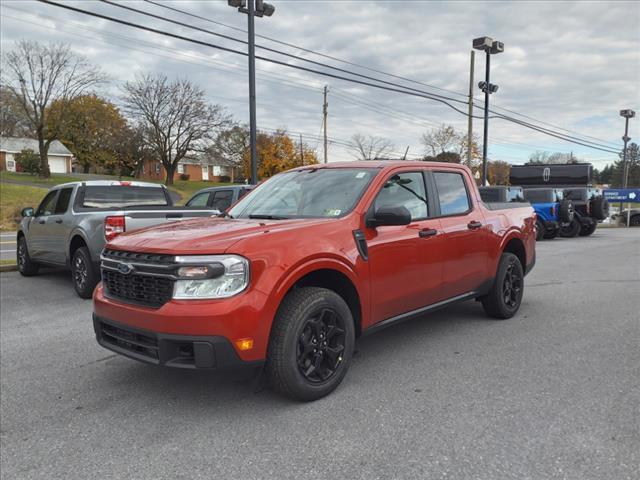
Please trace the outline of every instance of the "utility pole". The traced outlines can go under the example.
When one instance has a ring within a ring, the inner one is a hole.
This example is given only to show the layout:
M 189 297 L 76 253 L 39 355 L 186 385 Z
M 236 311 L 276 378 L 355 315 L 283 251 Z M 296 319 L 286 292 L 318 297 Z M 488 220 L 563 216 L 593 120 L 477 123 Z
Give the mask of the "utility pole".
M 301 163 L 303 166 L 305 165 L 304 158 L 303 142 L 302 138 L 302 134 L 300 132 L 300 147 Z
M 622 138 L 624 143 L 623 156 L 623 188 L 627 189 L 628 180 L 628 176 L 629 168 L 627 160 L 627 145 L 629 140 L 631 139 L 628 134 L 629 119 L 635 117 L 635 111 L 630 109 L 620 110 L 620 116 L 625 117 L 625 133 Z M 629 227 L 631 206 L 628 203 L 627 216 L 627 227 Z M 620 206 L 622 210 L 622 202 Z
M 228 5 L 237 9 L 240 13 L 247 14 L 248 22 L 248 59 L 249 81 L 250 119 L 250 141 L 251 163 L 251 181 L 255 186 L 258 182 L 257 167 L 257 132 L 256 109 L 255 66 L 255 17 L 272 16 L 275 10 L 274 6 L 261 0 L 228 0 Z
M 472 166 L 472 156 L 473 134 L 473 99 L 474 77 L 475 53 L 472 49 L 470 57 L 470 69 L 469 90 L 468 113 L 468 136 L 467 157 L 468 167 L 471 168 Z
M 410 146 L 406 146 L 408 147 L 406 149 L 402 160 L 406 160 L 406 159 Z
M 255 6 L 253 0 L 248 1 L 248 49 L 249 71 L 249 85 L 250 107 L 250 135 L 251 157 L 251 181 L 253 185 L 258 185 L 257 166 L 257 133 L 256 110 L 255 72 L 255 29 L 254 24 Z
M 324 163 L 326 164 L 328 161 L 328 157 L 327 148 L 328 144 L 327 139 L 327 111 L 328 107 L 327 98 L 327 92 L 328 90 L 325 84 L 323 91 L 323 113 L 324 147 Z

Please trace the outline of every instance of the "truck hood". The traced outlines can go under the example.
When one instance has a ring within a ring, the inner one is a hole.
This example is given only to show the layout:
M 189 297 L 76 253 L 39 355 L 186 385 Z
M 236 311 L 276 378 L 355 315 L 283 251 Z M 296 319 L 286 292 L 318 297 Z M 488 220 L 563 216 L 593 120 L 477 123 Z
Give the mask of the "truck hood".
M 292 229 L 324 223 L 333 220 L 329 219 L 254 220 L 244 219 L 214 218 L 216 217 L 176 222 L 142 229 L 120 235 L 108 243 L 107 247 L 118 250 L 149 253 L 166 253 L 176 255 L 224 253 L 238 241 L 251 237 Z

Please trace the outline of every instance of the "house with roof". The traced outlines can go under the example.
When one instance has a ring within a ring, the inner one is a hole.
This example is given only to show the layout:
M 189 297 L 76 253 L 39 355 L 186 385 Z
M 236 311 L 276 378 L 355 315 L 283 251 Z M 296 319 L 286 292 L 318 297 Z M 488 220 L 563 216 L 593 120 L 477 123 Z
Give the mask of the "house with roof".
M 16 172 L 16 166 L 15 155 L 26 149 L 29 149 L 36 153 L 39 153 L 39 147 L 37 139 L 14 137 L 0 137 L 0 171 L 4 170 Z M 71 173 L 73 155 L 59 140 L 55 140 L 49 145 L 48 156 L 49 167 L 51 173 Z

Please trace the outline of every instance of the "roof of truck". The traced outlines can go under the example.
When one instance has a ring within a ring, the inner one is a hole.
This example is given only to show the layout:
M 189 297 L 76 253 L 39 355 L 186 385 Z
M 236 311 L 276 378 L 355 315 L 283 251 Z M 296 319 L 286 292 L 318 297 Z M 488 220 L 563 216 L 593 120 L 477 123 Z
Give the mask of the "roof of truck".
M 78 185 L 93 186 L 125 186 L 148 187 L 155 187 L 159 188 L 164 187 L 164 185 L 155 183 L 147 182 L 134 181 L 124 180 L 120 181 L 116 180 L 93 180 L 89 181 L 79 181 L 69 182 L 62 184 L 54 186 L 57 188 L 62 187 L 66 187 Z
M 456 163 L 421 161 L 397 160 L 377 160 L 363 161 L 352 161 L 332 162 L 324 164 L 316 164 L 299 167 L 296 169 L 322 168 L 374 168 L 401 167 L 406 166 L 423 167 L 426 165 L 433 167 L 449 168 L 453 167 L 458 168 L 467 168 L 464 165 Z

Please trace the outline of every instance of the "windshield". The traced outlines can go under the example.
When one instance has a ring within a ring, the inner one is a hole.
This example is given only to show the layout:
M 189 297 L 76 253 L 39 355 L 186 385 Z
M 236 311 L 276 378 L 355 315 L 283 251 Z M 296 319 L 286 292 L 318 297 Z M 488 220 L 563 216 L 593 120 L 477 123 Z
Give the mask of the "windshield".
M 258 187 L 232 208 L 228 213 L 234 218 L 264 218 L 268 219 L 341 217 L 352 209 L 371 180 L 379 171 L 374 168 L 311 168 L 282 173 L 275 176 Z

